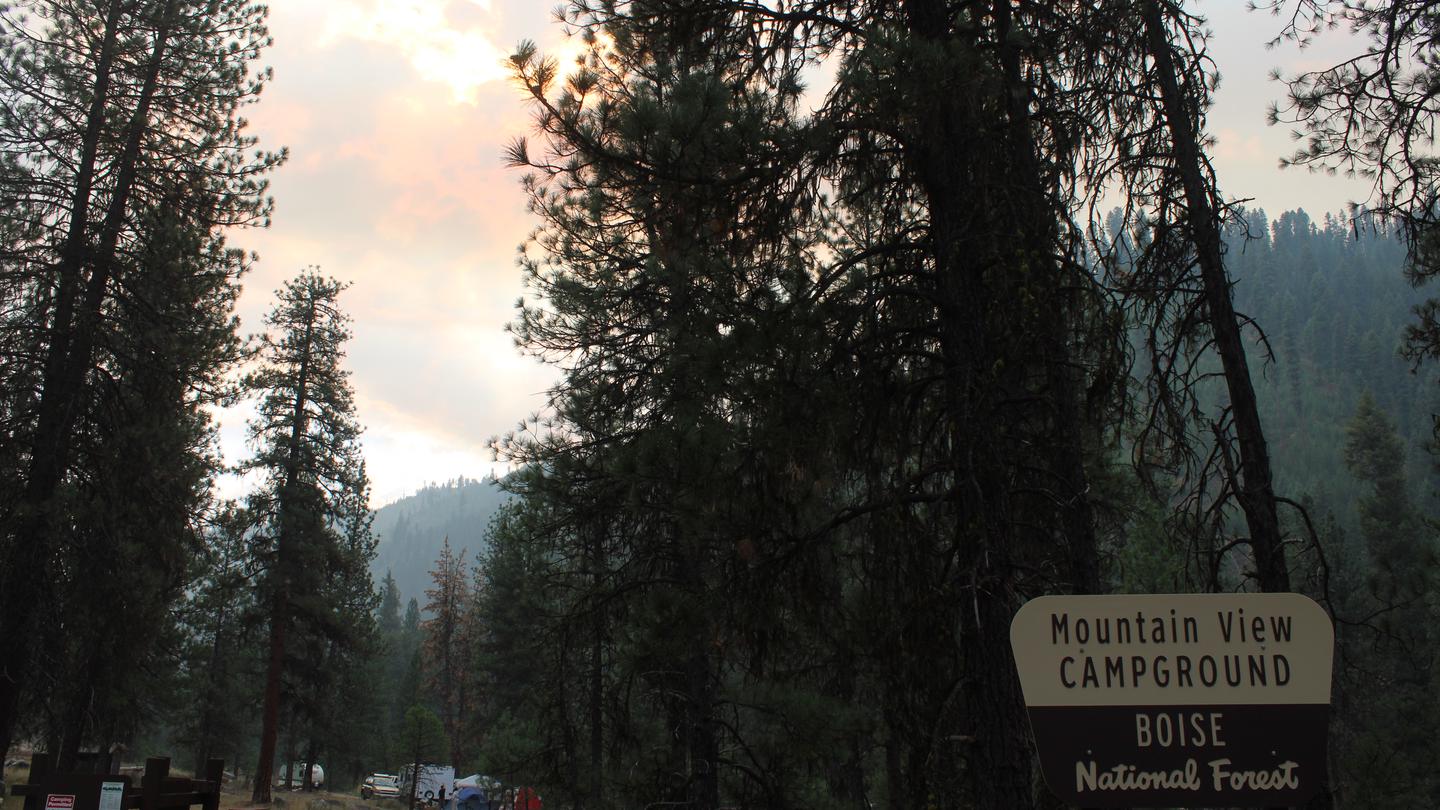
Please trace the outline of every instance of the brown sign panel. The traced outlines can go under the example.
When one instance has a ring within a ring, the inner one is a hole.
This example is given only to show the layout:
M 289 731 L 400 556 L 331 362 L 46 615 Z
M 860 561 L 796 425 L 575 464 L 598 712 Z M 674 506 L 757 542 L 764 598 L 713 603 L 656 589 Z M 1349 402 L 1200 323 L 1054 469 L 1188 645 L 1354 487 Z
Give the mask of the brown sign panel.
M 105 807 L 101 797 L 113 794 L 117 787 L 123 803 L 124 791 L 130 786 L 130 776 L 78 773 L 60 774 L 51 774 L 40 782 L 37 794 L 39 800 L 35 806 L 48 810 L 114 810 L 114 807 Z
M 1323 785 L 1334 630 L 1326 613 L 1311 600 L 1296 593 L 1042 597 L 1025 604 L 1012 623 L 1012 643 L 1046 782 L 1066 802 L 1091 807 L 1300 805 Z

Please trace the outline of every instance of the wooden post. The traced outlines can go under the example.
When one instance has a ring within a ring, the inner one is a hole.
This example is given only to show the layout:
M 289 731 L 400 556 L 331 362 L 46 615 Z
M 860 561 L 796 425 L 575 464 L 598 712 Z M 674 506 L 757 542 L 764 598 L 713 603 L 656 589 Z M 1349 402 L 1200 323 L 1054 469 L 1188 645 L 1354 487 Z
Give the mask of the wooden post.
M 224 759 L 211 758 L 207 760 L 204 774 L 206 780 L 210 783 L 203 804 L 203 810 L 219 810 L 221 789 L 223 784 L 224 772 Z
M 169 773 L 170 761 L 169 757 L 151 757 L 147 758 L 141 785 L 142 790 L 140 810 L 158 810 L 160 798 L 164 788 L 164 782 Z
M 31 766 L 27 779 L 30 785 L 40 785 L 51 775 L 54 765 L 54 758 L 52 754 L 43 752 L 32 753 Z M 24 801 L 24 810 L 39 810 L 44 797 L 37 794 L 26 794 Z

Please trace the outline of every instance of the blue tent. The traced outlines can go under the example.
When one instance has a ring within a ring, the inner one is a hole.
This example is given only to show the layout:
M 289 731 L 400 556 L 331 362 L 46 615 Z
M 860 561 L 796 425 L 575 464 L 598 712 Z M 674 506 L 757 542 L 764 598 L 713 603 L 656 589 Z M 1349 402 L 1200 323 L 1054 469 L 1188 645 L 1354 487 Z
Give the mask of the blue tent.
M 455 796 L 456 804 L 456 810 L 488 810 L 489 804 L 482 790 L 477 786 L 467 785 L 459 789 Z

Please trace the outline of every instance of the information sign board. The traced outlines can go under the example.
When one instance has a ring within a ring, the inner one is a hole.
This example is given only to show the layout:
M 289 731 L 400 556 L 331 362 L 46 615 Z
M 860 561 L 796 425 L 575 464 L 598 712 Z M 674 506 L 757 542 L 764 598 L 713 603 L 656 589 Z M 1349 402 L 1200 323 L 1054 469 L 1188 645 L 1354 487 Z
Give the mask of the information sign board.
M 1052 790 L 1067 802 L 1088 807 L 1299 805 L 1326 782 L 1325 759 L 1334 629 L 1327 614 L 1312 600 L 1300 594 L 1188 594 L 1178 595 L 1046 596 L 1027 602 L 1012 621 L 1011 640 L 1045 778 Z
M 126 783 L 118 781 L 106 781 L 101 783 L 98 810 L 123 810 L 123 806 Z

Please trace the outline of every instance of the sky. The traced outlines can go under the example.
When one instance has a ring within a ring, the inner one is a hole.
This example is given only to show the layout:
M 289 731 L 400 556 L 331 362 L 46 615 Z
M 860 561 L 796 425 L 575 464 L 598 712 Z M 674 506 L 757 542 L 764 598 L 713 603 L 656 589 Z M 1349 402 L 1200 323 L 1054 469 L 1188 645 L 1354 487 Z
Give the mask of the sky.
M 276 207 L 271 228 L 233 233 L 231 243 L 260 254 L 238 306 L 244 332 L 257 332 L 280 284 L 311 265 L 352 285 L 340 302 L 354 320 L 348 356 L 375 507 L 390 503 L 431 483 L 504 472 L 488 444 L 544 406 L 544 393 L 557 375 L 517 350 L 505 328 L 523 291 L 516 251 L 535 224 L 526 211 L 519 172 L 503 165 L 505 144 L 530 130 L 531 113 L 502 63 L 521 40 L 536 40 L 543 52 L 569 60 L 579 49 L 553 20 L 552 5 L 523 0 L 288 0 L 272 4 L 268 24 L 275 41 L 264 57 L 275 77 L 246 116 L 264 148 L 289 147 L 290 159 L 271 178 Z M 1211 52 L 1222 78 L 1208 132 L 1216 139 L 1212 153 L 1223 191 L 1230 197 L 1252 199 L 1272 216 L 1301 206 L 1317 217 L 1363 195 L 1364 187 L 1343 178 L 1278 168 L 1278 158 L 1294 149 L 1284 127 L 1266 127 L 1265 110 L 1281 89 L 1267 78 L 1273 67 L 1288 72 L 1331 64 L 1347 45 L 1344 35 L 1329 35 L 1303 53 L 1292 45 L 1266 50 L 1280 23 L 1266 14 L 1246 12 L 1242 0 L 1207 0 L 1196 8 L 1212 22 Z M 243 408 L 221 413 L 221 449 L 230 463 L 247 455 Z M 219 487 L 225 497 L 243 495 L 243 484 L 228 478 Z

